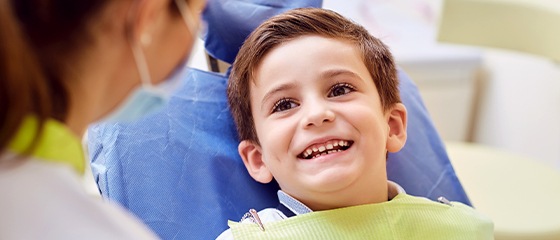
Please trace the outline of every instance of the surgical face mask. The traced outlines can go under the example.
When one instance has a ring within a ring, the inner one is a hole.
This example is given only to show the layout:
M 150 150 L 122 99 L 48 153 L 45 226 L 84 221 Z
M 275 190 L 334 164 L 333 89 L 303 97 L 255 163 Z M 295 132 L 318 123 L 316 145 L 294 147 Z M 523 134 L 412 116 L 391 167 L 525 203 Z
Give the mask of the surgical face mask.
M 178 67 L 168 79 L 157 85 L 153 85 L 151 79 L 145 56 L 138 45 L 131 45 L 133 56 L 136 63 L 142 84 L 135 89 L 124 101 L 117 109 L 100 121 L 103 122 L 127 122 L 134 121 L 164 108 L 173 92 L 176 89 L 181 77 L 182 70 L 190 57 L 186 55 L 184 63 L 183 60 Z M 193 38 L 198 35 L 194 19 L 188 8 L 188 6 L 185 0 L 174 0 L 186 25 Z

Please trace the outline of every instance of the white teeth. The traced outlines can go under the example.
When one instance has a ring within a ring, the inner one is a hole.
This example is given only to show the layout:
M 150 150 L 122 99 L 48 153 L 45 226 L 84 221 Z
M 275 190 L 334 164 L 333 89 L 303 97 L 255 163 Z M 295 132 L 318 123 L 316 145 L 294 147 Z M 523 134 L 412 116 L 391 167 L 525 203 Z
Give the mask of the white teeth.
M 340 152 L 344 150 L 338 149 L 334 149 L 334 147 L 345 147 L 349 145 L 348 141 L 342 140 L 338 140 L 340 141 L 329 141 L 323 145 L 317 145 L 307 149 L 302 153 L 303 158 L 307 158 L 310 156 L 314 155 L 312 158 L 332 153 Z

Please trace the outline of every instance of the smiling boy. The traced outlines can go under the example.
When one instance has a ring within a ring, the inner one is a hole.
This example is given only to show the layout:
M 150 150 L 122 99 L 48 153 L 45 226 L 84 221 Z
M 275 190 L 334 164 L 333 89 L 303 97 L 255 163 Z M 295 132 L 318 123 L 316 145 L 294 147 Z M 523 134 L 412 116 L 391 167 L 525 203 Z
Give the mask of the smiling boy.
M 406 195 L 400 186 L 387 180 L 386 163 L 388 152 L 397 152 L 405 145 L 407 112 L 400 100 L 397 76 L 394 61 L 387 47 L 378 39 L 372 36 L 362 27 L 329 10 L 319 9 L 296 9 L 272 18 L 265 22 L 252 33 L 241 48 L 232 69 L 228 89 L 228 99 L 241 141 L 238 148 L 241 157 L 251 176 L 258 182 L 269 183 L 275 178 L 281 189 L 278 194 L 281 205 L 276 209 L 265 209 L 250 217 L 269 237 L 273 237 L 275 226 L 266 223 L 282 220 L 295 219 L 308 213 L 317 213 L 357 206 L 372 206 L 390 210 L 391 205 L 379 205 L 390 202 L 397 204 L 408 201 L 433 204 L 440 208 L 442 204 Z M 492 224 L 469 207 L 461 205 L 455 211 L 463 211 L 458 215 L 460 221 L 469 222 L 469 227 L 459 231 L 455 228 L 446 229 L 471 239 L 482 239 L 492 233 Z M 240 237 L 240 225 L 231 224 L 234 236 Z M 232 238 L 232 234 L 229 230 L 220 235 L 220 239 Z M 332 237 L 323 227 L 320 233 Z M 442 214 L 443 221 L 452 220 Z M 377 233 L 382 233 L 380 229 L 371 229 Z M 347 237 L 351 232 L 341 233 Z

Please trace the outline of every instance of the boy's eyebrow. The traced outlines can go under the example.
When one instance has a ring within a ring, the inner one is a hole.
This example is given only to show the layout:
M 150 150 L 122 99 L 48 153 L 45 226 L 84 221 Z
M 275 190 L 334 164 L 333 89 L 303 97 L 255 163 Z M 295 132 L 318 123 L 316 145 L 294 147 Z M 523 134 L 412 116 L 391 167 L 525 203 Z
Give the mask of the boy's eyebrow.
M 285 83 L 283 84 L 282 84 L 273 88 L 265 94 L 261 103 L 261 109 L 263 108 L 265 104 L 264 103 L 276 93 L 282 91 L 289 89 L 295 88 L 297 84 L 293 83 Z
M 359 75 L 352 71 L 344 69 L 333 69 L 325 71 L 321 74 L 322 79 L 335 77 L 341 75 L 349 75 L 353 77 L 361 79 L 361 78 Z

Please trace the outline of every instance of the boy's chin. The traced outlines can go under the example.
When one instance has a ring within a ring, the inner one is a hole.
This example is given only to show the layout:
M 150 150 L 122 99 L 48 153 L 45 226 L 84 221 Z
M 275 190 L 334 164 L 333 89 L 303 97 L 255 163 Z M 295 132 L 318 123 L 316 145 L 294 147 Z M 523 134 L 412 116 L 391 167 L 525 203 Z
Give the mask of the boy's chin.
M 311 188 L 318 192 L 336 192 L 344 189 L 349 187 L 356 179 L 356 174 L 352 174 L 351 172 L 347 172 L 343 170 L 335 169 L 328 169 L 323 171 L 322 171 L 311 176 L 310 175 L 311 181 L 307 182 L 306 185 Z

